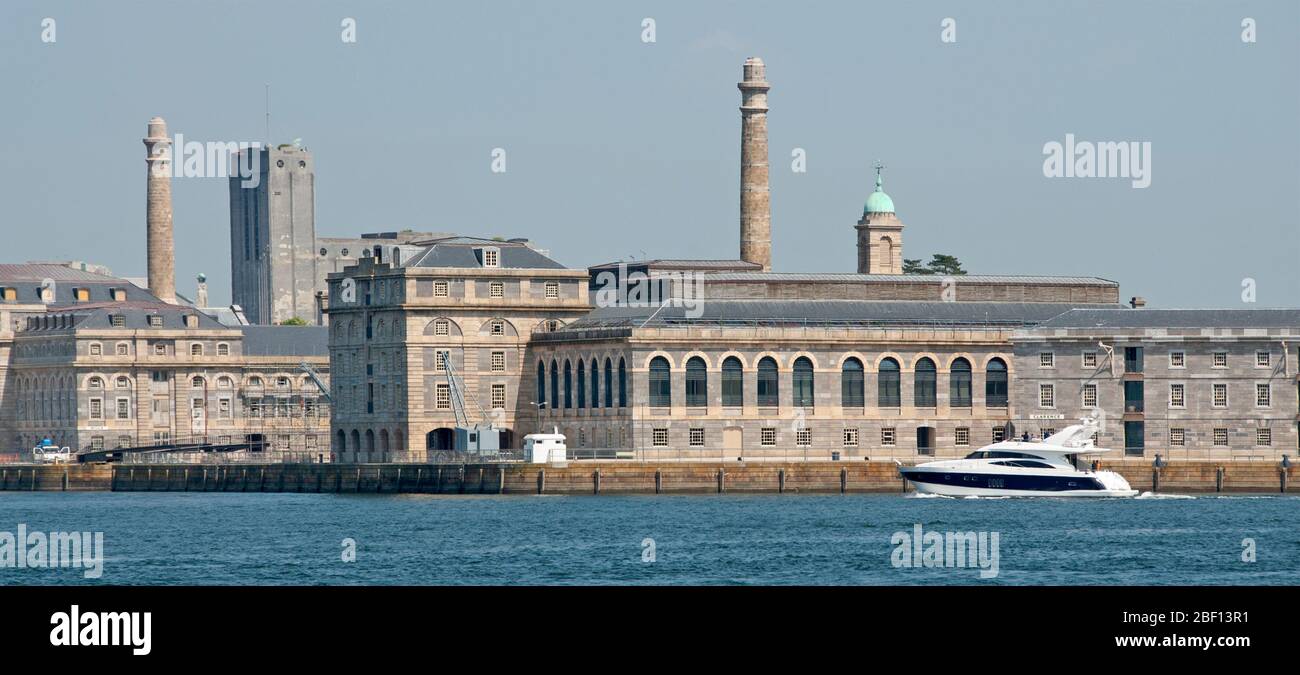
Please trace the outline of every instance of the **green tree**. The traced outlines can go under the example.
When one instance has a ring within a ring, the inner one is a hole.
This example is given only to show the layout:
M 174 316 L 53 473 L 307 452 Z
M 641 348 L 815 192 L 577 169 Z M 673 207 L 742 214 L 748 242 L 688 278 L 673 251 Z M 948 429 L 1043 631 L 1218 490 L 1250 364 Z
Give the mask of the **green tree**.
M 928 268 L 923 265 L 921 259 L 904 259 L 903 264 L 903 274 L 916 274 L 927 275 L 932 273 Z
M 307 326 L 308 324 L 305 320 L 296 316 L 289 319 L 287 319 L 281 322 L 280 325 L 285 326 Z
M 943 254 L 934 254 L 928 265 L 931 274 L 936 274 L 950 276 L 965 275 L 966 273 L 958 259 L 954 256 Z

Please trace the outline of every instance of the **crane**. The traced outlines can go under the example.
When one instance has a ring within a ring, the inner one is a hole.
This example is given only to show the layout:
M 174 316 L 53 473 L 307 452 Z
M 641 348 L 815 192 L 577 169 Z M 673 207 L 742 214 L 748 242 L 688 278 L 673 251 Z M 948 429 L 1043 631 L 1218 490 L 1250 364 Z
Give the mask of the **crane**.
M 304 371 L 319 389 L 323 397 L 329 402 L 332 407 L 333 404 L 332 397 L 328 389 L 320 378 L 318 373 L 310 363 L 304 361 L 300 363 L 300 369 Z

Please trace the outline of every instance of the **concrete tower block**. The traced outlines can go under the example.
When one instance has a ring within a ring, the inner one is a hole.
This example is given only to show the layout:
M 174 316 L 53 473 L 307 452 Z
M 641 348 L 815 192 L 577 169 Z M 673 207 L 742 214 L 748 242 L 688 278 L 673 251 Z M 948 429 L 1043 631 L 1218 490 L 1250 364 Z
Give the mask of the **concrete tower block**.
M 765 66 L 759 57 L 749 57 L 743 66 L 743 82 L 737 83 L 742 95 L 741 197 L 740 202 L 740 259 L 762 265 L 763 271 L 771 271 L 771 238 L 767 119 L 767 91 L 771 88 L 765 78 Z
M 150 292 L 165 302 L 176 303 L 175 286 L 173 228 L 173 217 L 170 188 L 171 166 L 171 141 L 168 137 L 166 123 L 161 117 L 154 117 L 149 121 L 147 135 L 143 140 L 146 147 L 147 183 L 147 273 Z

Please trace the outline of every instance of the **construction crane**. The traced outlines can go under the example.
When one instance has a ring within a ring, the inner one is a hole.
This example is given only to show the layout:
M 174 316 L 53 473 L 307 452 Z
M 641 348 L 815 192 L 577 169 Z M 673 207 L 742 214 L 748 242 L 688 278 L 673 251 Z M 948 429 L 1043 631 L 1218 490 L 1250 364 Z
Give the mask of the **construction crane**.
M 500 449 L 500 431 L 493 422 L 487 411 L 483 409 L 473 392 L 469 392 L 469 399 L 478 414 L 478 420 L 471 423 L 469 409 L 467 405 L 463 381 L 458 375 L 447 353 L 439 353 L 439 358 L 447 379 L 450 401 L 456 425 L 455 431 L 454 448 L 457 453 L 470 453 L 478 455 L 496 455 Z
M 327 388 L 312 365 L 307 362 L 300 362 L 300 369 L 304 371 L 319 389 L 323 397 L 329 402 L 332 407 L 333 404 L 332 397 Z

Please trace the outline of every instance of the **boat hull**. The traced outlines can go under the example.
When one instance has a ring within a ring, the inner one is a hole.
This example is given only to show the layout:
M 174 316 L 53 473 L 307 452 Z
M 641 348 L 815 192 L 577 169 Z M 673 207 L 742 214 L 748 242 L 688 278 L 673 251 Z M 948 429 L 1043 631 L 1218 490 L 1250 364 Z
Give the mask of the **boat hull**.
M 1130 488 L 1123 478 L 1111 473 L 1069 473 L 1065 474 L 999 473 L 952 470 L 929 470 L 913 467 L 899 470 L 903 477 L 911 481 L 919 493 L 958 497 L 973 496 L 1023 497 L 1036 496 L 1061 497 L 1131 497 L 1137 495 L 1137 491 Z

